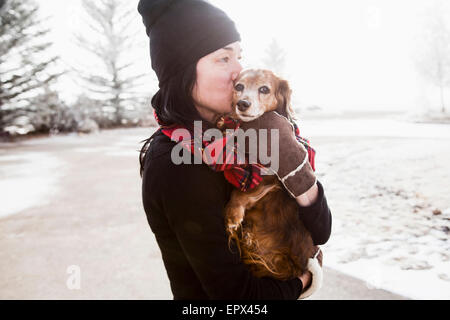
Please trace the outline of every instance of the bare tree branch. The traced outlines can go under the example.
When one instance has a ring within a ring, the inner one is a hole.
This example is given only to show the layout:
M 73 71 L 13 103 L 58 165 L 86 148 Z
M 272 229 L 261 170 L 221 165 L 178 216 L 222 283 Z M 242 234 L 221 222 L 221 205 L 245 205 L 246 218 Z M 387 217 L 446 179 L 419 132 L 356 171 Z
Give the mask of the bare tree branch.
M 126 105 L 136 100 L 131 89 L 134 87 L 138 80 L 145 76 L 142 74 L 133 74 L 132 69 L 136 62 L 126 57 L 126 55 L 131 42 L 135 41 L 137 32 L 133 32 L 131 26 L 136 18 L 135 7 L 131 8 L 127 2 L 116 0 L 105 0 L 95 1 L 83 0 L 82 4 L 86 14 L 85 25 L 89 27 L 93 32 L 89 36 L 76 34 L 77 43 L 87 51 L 95 56 L 98 62 L 97 66 L 101 65 L 104 73 L 98 75 L 98 67 L 94 73 L 89 70 L 84 70 L 79 73 L 79 77 L 88 85 L 84 86 L 94 95 L 103 95 L 105 103 L 115 108 L 116 112 L 116 122 L 120 123 Z M 91 37 L 94 33 L 96 37 Z

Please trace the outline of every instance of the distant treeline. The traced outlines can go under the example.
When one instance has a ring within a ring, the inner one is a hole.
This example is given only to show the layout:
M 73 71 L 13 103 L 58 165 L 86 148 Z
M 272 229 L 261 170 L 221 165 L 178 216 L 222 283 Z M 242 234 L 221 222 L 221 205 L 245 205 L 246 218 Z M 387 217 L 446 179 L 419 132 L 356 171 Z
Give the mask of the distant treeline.
M 39 15 L 39 5 L 33 0 L 24 1 L 18 0 L 0 0 L 0 138 L 36 133 L 52 133 L 78 131 L 88 132 L 103 128 L 126 126 L 149 125 L 154 124 L 150 104 L 150 92 L 145 96 L 133 91 L 146 74 L 134 74 L 130 71 L 133 64 L 132 58 L 125 56 L 126 49 L 136 43 L 136 31 L 130 29 L 130 21 L 136 18 L 135 8 L 125 1 L 114 0 L 102 1 L 83 1 L 84 15 L 94 33 L 87 35 L 74 34 L 79 46 L 91 54 L 92 62 L 99 67 L 95 69 L 69 67 L 70 70 L 58 71 L 61 65 L 59 57 L 50 55 L 48 49 L 52 44 L 46 36 L 49 31 L 45 26 Z M 58 78 L 67 73 L 74 77 L 84 93 L 74 103 L 68 104 L 62 100 L 53 87 Z

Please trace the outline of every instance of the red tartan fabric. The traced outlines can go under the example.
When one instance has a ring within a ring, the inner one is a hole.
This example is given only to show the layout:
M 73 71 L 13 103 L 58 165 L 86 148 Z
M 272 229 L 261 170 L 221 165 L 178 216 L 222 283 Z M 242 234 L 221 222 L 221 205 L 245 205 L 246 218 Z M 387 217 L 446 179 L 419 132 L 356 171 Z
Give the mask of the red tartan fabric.
M 160 125 L 162 133 L 175 142 L 181 143 L 181 146 L 197 157 L 200 157 L 213 171 L 223 171 L 226 180 L 239 189 L 244 192 L 257 186 L 262 180 L 263 175 L 269 173 L 269 170 L 263 165 L 256 163 L 257 164 L 248 163 L 248 159 L 243 159 L 245 163 L 239 163 L 236 148 L 236 142 L 233 142 L 235 136 L 231 134 L 224 134 L 223 138 L 209 141 L 203 139 L 204 136 L 202 131 L 202 142 L 197 145 L 201 145 L 201 149 L 196 149 L 195 137 L 193 133 L 188 130 L 190 134 L 189 139 L 181 137 L 177 140 L 173 135 L 174 131 L 178 129 L 187 129 L 182 126 L 178 125 L 165 126 L 161 124 L 155 112 L 154 117 Z M 292 122 L 297 140 L 302 143 L 308 152 L 308 161 L 315 172 L 315 151 L 311 146 L 308 140 L 300 136 L 300 132 L 298 126 Z M 239 122 L 228 117 L 223 117 L 224 128 L 233 130 L 231 132 L 239 128 Z M 231 151 L 227 152 L 227 143 Z M 220 150 L 217 155 L 214 150 Z

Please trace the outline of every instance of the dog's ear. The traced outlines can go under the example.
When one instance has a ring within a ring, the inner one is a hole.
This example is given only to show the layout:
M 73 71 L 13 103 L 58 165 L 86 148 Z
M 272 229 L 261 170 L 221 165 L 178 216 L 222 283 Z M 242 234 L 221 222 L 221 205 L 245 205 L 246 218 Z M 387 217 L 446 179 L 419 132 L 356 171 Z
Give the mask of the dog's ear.
M 294 119 L 294 113 L 291 104 L 291 95 L 292 91 L 290 88 L 288 81 L 279 78 L 278 85 L 275 95 L 277 102 L 277 107 L 276 111 L 290 120 Z

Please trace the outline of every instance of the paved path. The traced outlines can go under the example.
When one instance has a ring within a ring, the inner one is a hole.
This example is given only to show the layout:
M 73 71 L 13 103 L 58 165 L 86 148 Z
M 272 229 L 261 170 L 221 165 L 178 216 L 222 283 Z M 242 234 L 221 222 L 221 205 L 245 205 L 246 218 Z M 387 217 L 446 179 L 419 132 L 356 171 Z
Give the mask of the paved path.
M 51 137 L 11 144 L 0 144 L 0 181 L 11 183 L 11 190 L 2 193 L 3 202 L 20 201 L 24 208 L 16 214 L 0 217 L 0 299 L 171 299 L 171 293 L 159 251 L 147 223 L 141 202 L 137 156 L 138 142 L 152 133 L 152 129 L 121 129 L 104 131 L 96 135 Z M 325 281 L 324 288 L 313 299 L 403 299 L 401 297 L 382 290 L 369 289 L 364 282 L 325 267 L 324 272 Z M 51 187 L 32 178 L 41 175 L 54 175 Z M 80 289 L 69 289 L 68 285 L 77 285 L 72 281 L 77 271 L 80 271 Z M 31 202 L 37 191 L 39 201 Z M 16 183 L 22 183 L 19 190 Z M 17 171 L 19 165 L 22 169 Z

